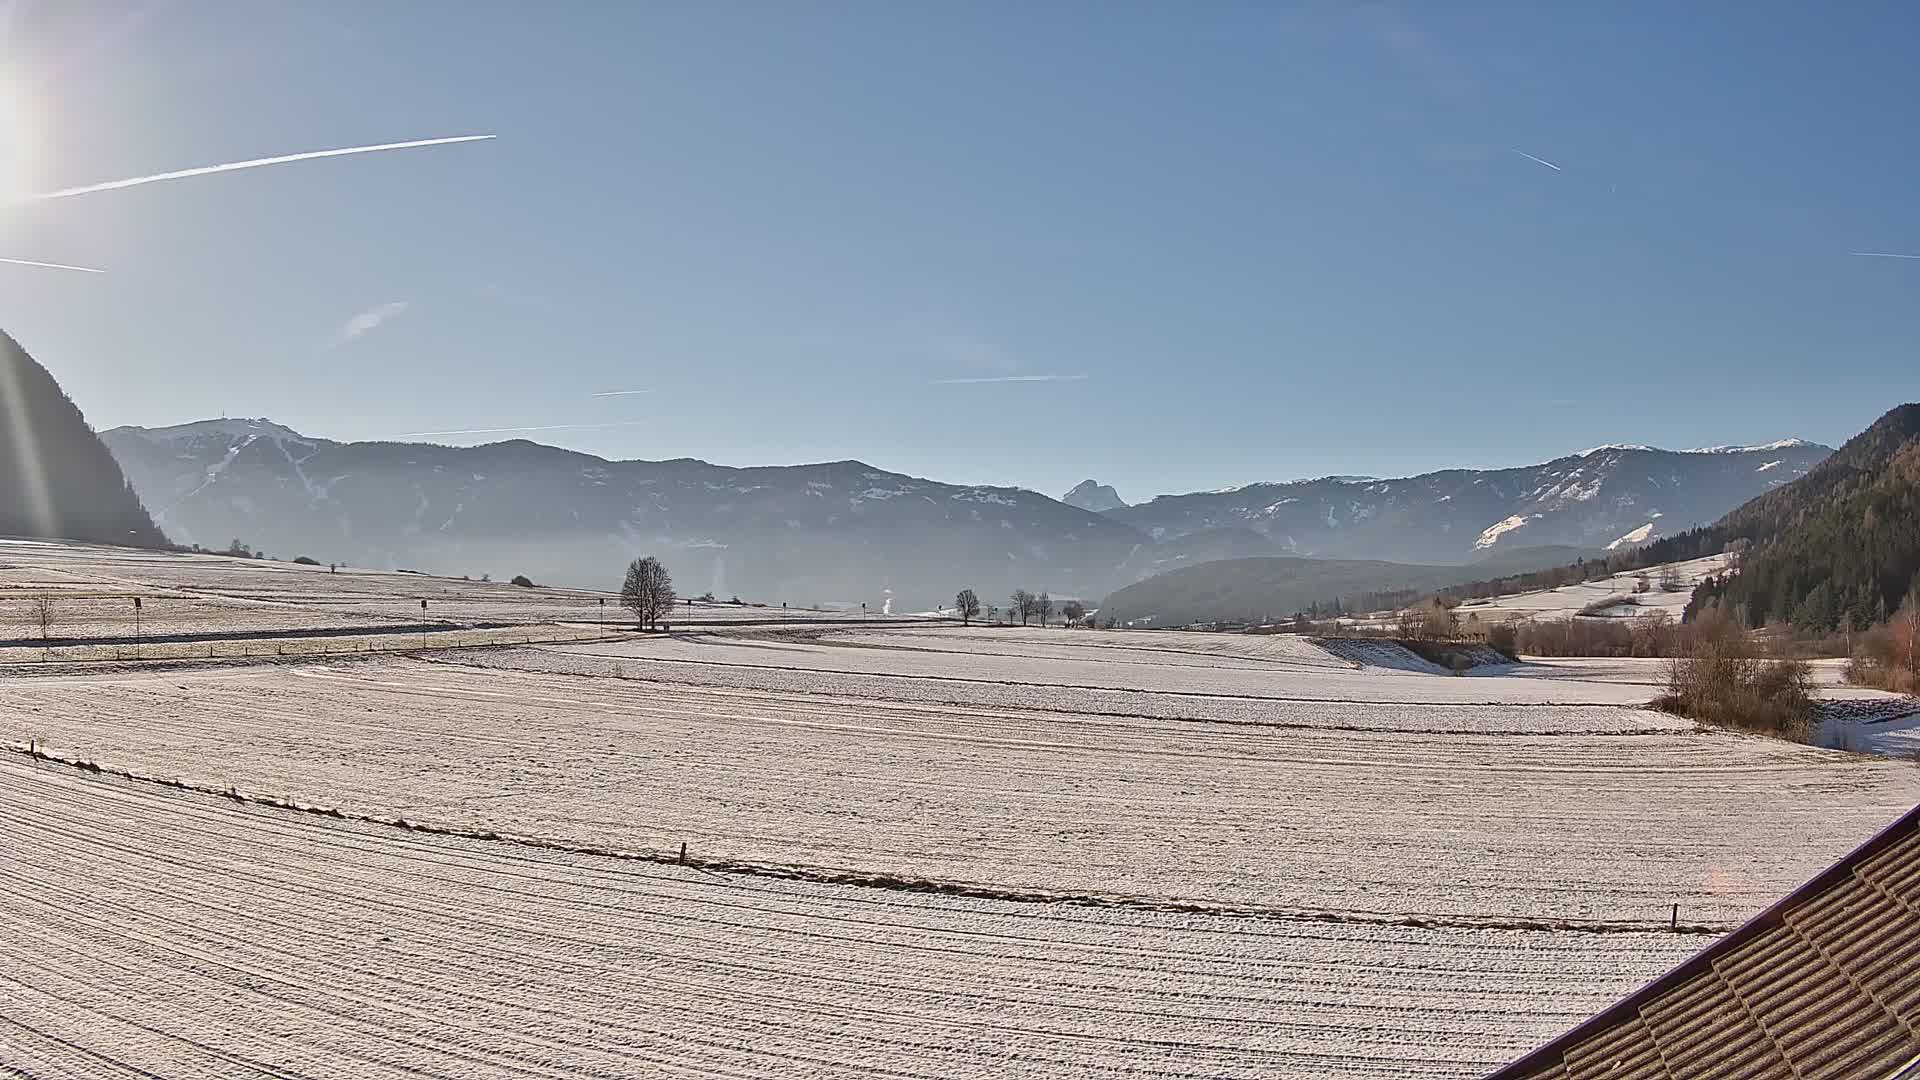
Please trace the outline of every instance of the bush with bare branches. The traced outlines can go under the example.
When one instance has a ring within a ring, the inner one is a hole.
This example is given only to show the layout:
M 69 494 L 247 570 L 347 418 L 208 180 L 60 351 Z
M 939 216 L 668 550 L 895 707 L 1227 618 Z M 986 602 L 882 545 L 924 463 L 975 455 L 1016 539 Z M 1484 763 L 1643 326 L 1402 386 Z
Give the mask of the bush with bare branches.
M 1689 623 L 1680 641 L 1680 653 L 1668 665 L 1668 694 L 1655 703 L 1663 709 L 1707 723 L 1755 730 L 1801 741 L 1809 739 L 1814 726 L 1815 710 L 1810 668 L 1802 660 L 1765 660 L 1759 657 L 1754 642 L 1733 619 L 1716 614 Z

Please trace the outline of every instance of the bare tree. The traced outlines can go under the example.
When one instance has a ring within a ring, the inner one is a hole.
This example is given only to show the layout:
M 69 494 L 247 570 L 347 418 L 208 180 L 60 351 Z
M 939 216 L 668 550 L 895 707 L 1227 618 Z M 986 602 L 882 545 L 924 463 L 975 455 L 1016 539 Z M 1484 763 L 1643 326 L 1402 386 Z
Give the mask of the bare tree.
M 661 618 L 671 612 L 676 600 L 668 570 L 656 557 L 649 556 L 634 560 L 629 566 L 621 592 L 621 604 L 633 613 L 644 629 L 655 629 Z
M 32 599 L 29 604 L 26 622 L 28 630 L 36 631 L 50 657 L 50 629 L 54 619 L 54 599 L 43 596 Z
M 1043 591 L 1034 601 L 1035 612 L 1039 619 L 1040 625 L 1044 628 L 1054 608 L 1053 602 L 1048 593 Z
M 50 628 L 54 620 L 54 600 L 50 597 L 35 597 L 30 603 L 27 621 L 29 629 L 35 630 L 44 643 L 50 636 Z
M 1436 641 L 1447 640 L 1456 635 L 1458 626 L 1456 616 L 1437 598 L 1401 612 L 1398 622 L 1397 633 L 1402 638 L 1419 641 Z
M 981 613 L 981 605 L 975 592 L 970 588 L 964 588 L 956 594 L 955 603 L 957 611 L 963 619 L 963 625 L 969 625 L 971 618 L 976 617 Z
M 1010 617 L 1016 615 L 1020 618 L 1022 626 L 1026 626 L 1035 609 L 1036 597 L 1026 589 L 1015 589 L 1010 597 L 1010 605 L 1008 611 Z
M 1079 626 L 1086 617 L 1086 608 L 1080 600 L 1074 599 L 1066 602 L 1062 608 L 1062 613 L 1069 626 Z
M 1659 588 L 1662 592 L 1669 593 L 1679 592 L 1685 587 L 1679 569 L 1672 565 L 1667 565 L 1661 572 L 1658 579 Z

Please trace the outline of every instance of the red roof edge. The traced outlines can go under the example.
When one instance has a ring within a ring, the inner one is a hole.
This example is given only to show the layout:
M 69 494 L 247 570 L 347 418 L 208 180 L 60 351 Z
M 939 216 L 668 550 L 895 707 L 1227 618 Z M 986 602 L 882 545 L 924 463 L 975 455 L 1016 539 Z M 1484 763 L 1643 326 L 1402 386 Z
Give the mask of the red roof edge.
M 1494 1072 L 1485 1075 L 1482 1080 L 1518 1080 L 1531 1071 L 1561 1059 L 1565 1051 L 1590 1036 L 1638 1013 L 1641 1004 L 1707 969 L 1715 959 L 1735 949 L 1755 937 L 1783 923 L 1785 912 L 1850 876 L 1855 866 L 1920 828 L 1920 805 L 1915 806 L 1854 850 L 1739 927 L 1593 1017 Z

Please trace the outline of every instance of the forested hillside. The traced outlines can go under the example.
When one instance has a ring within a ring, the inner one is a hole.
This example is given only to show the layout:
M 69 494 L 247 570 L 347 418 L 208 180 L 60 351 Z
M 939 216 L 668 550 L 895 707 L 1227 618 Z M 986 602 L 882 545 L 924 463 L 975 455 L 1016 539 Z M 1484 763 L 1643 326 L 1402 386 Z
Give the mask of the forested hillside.
M 1702 583 L 1686 611 L 1689 617 L 1712 604 L 1740 613 L 1750 627 L 1785 620 L 1808 634 L 1864 628 L 1884 621 L 1916 586 L 1920 570 L 1920 403 L 1896 407 L 1798 480 L 1749 500 L 1712 525 L 1684 532 L 1604 559 L 1455 586 L 1441 592 L 1447 599 L 1464 599 L 1558 586 L 1611 574 L 1738 549 L 1738 572 Z
M 1783 619 L 1808 632 L 1863 628 L 1886 619 L 1912 590 L 1920 573 L 1920 404 L 1906 404 L 1891 411 L 1799 481 L 1749 501 L 1714 527 L 1722 543 L 1744 539 L 1752 543 L 1736 575 L 1702 584 L 1689 611 L 1713 602 L 1744 612 L 1749 626 Z
M 143 546 L 163 545 L 167 541 L 143 507 L 115 461 L 52 376 L 7 334 L 0 333 L 0 462 L 0 535 L 61 538 Z

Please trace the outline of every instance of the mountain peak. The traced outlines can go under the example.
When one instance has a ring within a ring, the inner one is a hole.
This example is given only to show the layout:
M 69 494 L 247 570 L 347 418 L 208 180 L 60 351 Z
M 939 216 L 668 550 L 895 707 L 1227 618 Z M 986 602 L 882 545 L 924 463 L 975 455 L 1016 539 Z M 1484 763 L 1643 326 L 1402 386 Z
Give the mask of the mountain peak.
M 1060 499 L 1065 504 L 1096 513 L 1121 508 L 1127 505 L 1119 496 L 1115 488 L 1110 485 L 1102 485 L 1090 478 L 1081 482 Z
M 151 439 L 166 440 L 214 436 L 236 439 L 259 437 L 306 443 L 314 441 L 289 428 L 265 418 L 229 418 L 224 417 L 155 428 L 129 426 L 118 430 L 139 434 Z

